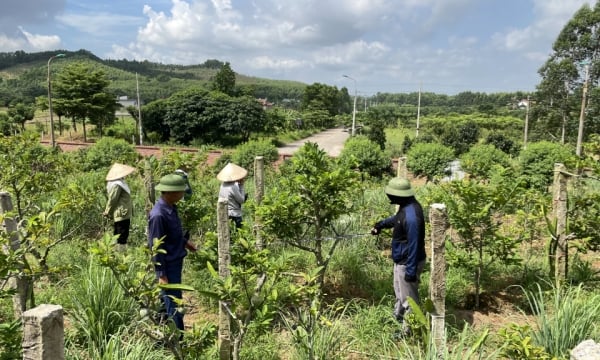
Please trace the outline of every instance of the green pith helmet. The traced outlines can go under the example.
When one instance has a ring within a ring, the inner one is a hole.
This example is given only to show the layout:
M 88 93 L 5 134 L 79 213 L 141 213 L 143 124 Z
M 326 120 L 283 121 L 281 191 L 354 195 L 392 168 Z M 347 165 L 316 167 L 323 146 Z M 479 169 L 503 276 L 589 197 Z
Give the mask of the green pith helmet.
M 411 186 L 410 182 L 406 179 L 402 178 L 395 178 L 391 179 L 388 184 L 385 188 L 385 194 L 401 197 L 407 197 L 414 196 L 415 193 Z
M 158 191 L 165 192 L 181 192 L 185 191 L 186 187 L 186 182 L 184 178 L 180 175 L 176 174 L 170 174 L 164 176 L 160 179 L 159 184 L 154 188 Z

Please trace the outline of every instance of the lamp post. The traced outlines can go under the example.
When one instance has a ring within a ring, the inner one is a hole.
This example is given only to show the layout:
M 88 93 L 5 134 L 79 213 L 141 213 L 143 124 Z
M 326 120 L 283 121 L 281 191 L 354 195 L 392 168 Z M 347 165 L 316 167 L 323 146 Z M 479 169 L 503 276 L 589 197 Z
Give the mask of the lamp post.
M 55 145 L 54 128 L 53 115 L 52 100 L 51 87 L 50 64 L 53 59 L 59 57 L 63 57 L 66 55 L 61 53 L 60 53 L 49 58 L 47 65 L 47 68 L 48 92 L 49 111 L 50 115 L 50 124 L 51 130 L 50 128 L 51 140 L 51 145 L 54 149 Z
M 357 93 L 357 89 L 356 80 L 353 78 L 347 75 L 343 75 L 343 77 L 345 77 L 353 81 L 354 83 L 354 103 L 353 107 L 352 124 L 351 136 L 354 136 L 355 134 L 355 125 L 356 111 Z

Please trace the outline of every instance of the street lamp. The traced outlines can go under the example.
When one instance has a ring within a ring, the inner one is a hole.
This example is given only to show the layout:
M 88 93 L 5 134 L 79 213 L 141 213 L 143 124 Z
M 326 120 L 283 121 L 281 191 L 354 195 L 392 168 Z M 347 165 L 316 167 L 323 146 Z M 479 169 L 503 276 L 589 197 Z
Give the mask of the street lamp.
M 49 58 L 47 65 L 47 69 L 48 77 L 47 75 L 48 85 L 48 98 L 49 104 L 50 120 L 50 124 L 51 130 L 50 128 L 51 140 L 51 145 L 54 149 L 55 145 L 54 128 L 53 115 L 52 100 L 51 87 L 50 64 L 53 59 L 59 57 L 63 57 L 66 55 L 61 53 L 60 53 Z
M 355 134 L 355 125 L 356 111 L 357 93 L 357 89 L 356 80 L 353 78 L 347 75 L 343 75 L 343 77 L 345 77 L 353 81 L 354 83 L 354 103 L 353 108 L 352 125 L 351 136 L 354 136 Z

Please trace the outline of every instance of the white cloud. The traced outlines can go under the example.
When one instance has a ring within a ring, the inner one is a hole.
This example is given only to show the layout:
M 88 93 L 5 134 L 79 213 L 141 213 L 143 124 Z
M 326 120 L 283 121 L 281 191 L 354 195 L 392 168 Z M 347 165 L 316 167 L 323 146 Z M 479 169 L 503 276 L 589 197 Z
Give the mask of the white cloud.
M 534 9 L 535 19 L 529 26 L 522 28 L 515 28 L 502 32 L 496 33 L 493 38 L 494 42 L 499 48 L 510 51 L 515 51 L 529 49 L 540 49 L 540 44 L 547 44 L 555 39 L 564 26 L 573 16 L 578 9 L 586 3 L 589 4 L 590 0 L 534 0 Z
M 17 36 L 9 37 L 3 34 L 0 34 L 0 48 L 3 51 L 14 51 L 21 50 L 31 52 L 43 51 L 56 49 L 61 47 L 61 42 L 60 37 L 53 35 L 45 35 L 33 34 L 25 30 L 20 26 Z

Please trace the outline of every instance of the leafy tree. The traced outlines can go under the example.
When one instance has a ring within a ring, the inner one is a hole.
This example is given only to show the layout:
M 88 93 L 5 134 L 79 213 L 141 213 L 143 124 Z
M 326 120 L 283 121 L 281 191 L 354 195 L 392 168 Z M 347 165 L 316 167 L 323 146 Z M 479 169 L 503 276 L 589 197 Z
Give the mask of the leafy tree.
M 497 149 L 507 154 L 511 155 L 515 155 L 518 150 L 515 145 L 513 141 L 501 133 L 489 133 L 484 142 L 486 144 L 491 144 Z
M 102 126 L 103 120 L 107 120 L 107 114 L 113 114 L 117 107 L 115 96 L 107 92 L 109 81 L 102 70 L 95 70 L 89 65 L 80 62 L 76 62 L 66 66 L 57 76 L 54 86 L 54 93 L 56 97 L 54 101 L 56 108 L 61 110 L 65 115 L 70 116 L 73 120 L 73 126 L 76 130 L 76 121 L 80 120 L 83 124 L 84 141 L 87 141 L 86 126 L 86 119 L 90 119 L 91 122 Z
M 279 154 L 277 149 L 269 140 L 251 140 L 237 147 L 231 158 L 231 161 L 247 169 L 252 173 L 255 156 L 263 156 L 265 165 L 271 164 L 275 162 L 279 159 Z
M 13 131 L 14 124 L 10 121 L 8 114 L 4 112 L 0 112 L 0 134 L 7 136 L 11 135 Z
M 432 181 L 434 178 L 446 175 L 451 161 L 454 160 L 454 153 L 452 149 L 446 146 L 436 143 L 415 143 L 410 149 L 407 154 L 407 168 L 416 176 L 425 176 L 428 181 Z
M 91 146 L 80 150 L 74 155 L 77 159 L 77 162 L 83 171 L 89 171 L 103 169 L 107 169 L 115 162 L 127 164 L 135 164 L 139 157 L 139 155 L 131 144 L 121 139 L 115 139 L 108 137 L 106 137 L 99 140 Z
M 345 87 L 341 92 L 335 86 L 331 86 L 319 83 L 314 83 L 314 84 L 307 86 L 302 97 L 302 102 L 301 106 L 302 110 L 325 110 L 332 116 L 342 113 L 342 108 L 346 108 L 348 107 L 343 105 L 351 100 L 347 94 L 347 90 Z
M 450 266 L 459 266 L 467 269 L 474 274 L 475 294 L 475 307 L 479 309 L 479 297 L 483 278 L 493 263 L 500 262 L 506 266 L 520 263 L 517 252 L 520 239 L 503 235 L 499 230 L 503 213 L 509 202 L 519 193 L 520 183 L 505 183 L 499 186 L 490 186 L 470 180 L 456 181 L 448 183 L 447 188 L 448 195 L 445 201 L 448 207 L 449 221 L 459 236 L 459 240 L 451 242 L 453 246 L 449 249 Z
M 164 120 L 167 110 L 168 100 L 156 100 L 145 105 L 142 108 L 143 127 L 144 137 L 149 138 L 153 138 L 150 133 L 156 134 L 156 140 L 161 141 L 168 141 L 170 134 L 170 129 Z
M 587 63 L 589 67 L 588 79 L 591 90 L 588 107 L 589 111 L 584 129 L 586 134 L 596 133 L 600 132 L 600 123 L 597 119 L 600 112 L 600 93 L 595 91 L 600 75 L 600 28 L 600 2 L 596 2 L 592 9 L 588 4 L 584 4 L 575 14 L 571 20 L 564 26 L 553 45 L 553 51 L 549 58 L 539 71 L 542 79 L 538 87 L 537 100 L 541 107 L 547 109 L 543 115 L 548 120 L 552 118 L 551 113 L 556 113 L 554 117 L 559 123 L 548 123 L 549 130 L 560 128 L 563 121 L 569 122 L 572 115 L 573 110 L 578 109 L 581 101 L 581 90 L 585 81 L 585 71 L 580 71 Z M 579 126 L 571 126 L 572 130 Z M 573 96 L 568 95 L 573 91 Z
M 442 143 L 447 146 L 453 148 L 456 155 L 460 155 L 468 151 L 469 147 L 477 142 L 479 138 L 479 127 L 475 121 L 470 120 L 456 125 L 447 125 L 441 137 Z
M 25 134 L 8 137 L 0 136 L 0 182 L 0 188 L 4 189 L 14 196 L 14 203 L 20 220 L 32 207 L 40 206 L 39 199 L 59 186 L 62 175 L 68 170 L 68 166 L 54 150 L 43 146 L 39 144 L 39 138 L 35 135 L 24 133 Z
M 35 110 L 33 106 L 22 104 L 24 103 L 19 103 L 14 106 L 8 109 L 8 115 L 13 123 L 20 125 L 21 128 L 24 132 L 25 128 L 25 122 L 34 118 Z
M 489 179 L 492 171 L 495 167 L 499 166 L 507 168 L 510 164 L 508 155 L 491 145 L 480 144 L 472 146 L 469 151 L 461 156 L 461 168 L 466 172 L 470 174 L 475 178 L 483 180 Z
M 371 176 L 380 177 L 385 173 L 391 171 L 391 160 L 376 143 L 364 136 L 360 135 L 348 139 L 339 157 L 340 162 L 351 168 L 357 168 L 358 170 Z
M 534 143 L 530 143 L 527 148 L 521 151 L 519 158 L 520 172 L 525 178 L 528 185 L 533 188 L 544 191 L 552 182 L 554 174 L 554 163 L 563 163 L 568 167 L 575 163 L 574 152 L 568 146 L 546 141 L 541 141 Z
M 343 215 L 352 212 L 354 196 L 359 189 L 358 178 L 359 174 L 344 166 L 336 166 L 335 162 L 322 150 L 318 148 L 317 144 L 308 142 L 296 153 L 289 164 L 282 169 L 282 174 L 277 183 L 265 197 L 257 209 L 257 214 L 263 221 L 265 234 L 276 234 L 279 239 L 294 247 L 313 254 L 316 260 L 317 274 L 315 281 L 322 292 L 326 272 L 331 259 L 340 241 L 343 230 L 334 228 L 335 221 Z M 326 238 L 333 235 L 331 241 Z
M 235 96 L 235 81 L 236 83 L 235 73 L 230 66 L 229 62 L 224 63 L 216 74 L 214 80 L 212 84 L 212 89 L 226 94 L 230 96 Z

